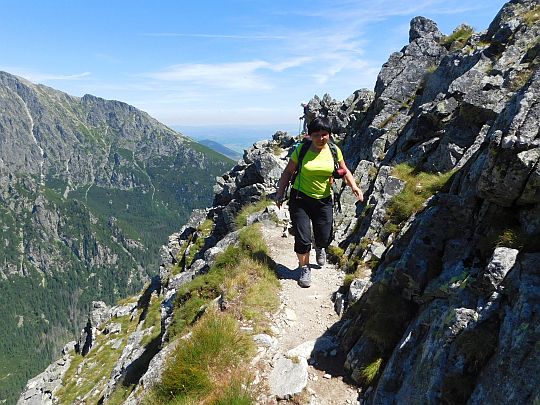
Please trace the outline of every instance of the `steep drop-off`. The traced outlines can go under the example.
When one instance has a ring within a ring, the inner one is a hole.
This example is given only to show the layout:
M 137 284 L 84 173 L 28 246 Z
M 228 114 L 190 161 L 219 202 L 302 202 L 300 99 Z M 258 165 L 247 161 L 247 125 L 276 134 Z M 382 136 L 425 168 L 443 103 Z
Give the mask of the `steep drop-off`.
M 27 379 L 57 356 L 65 340 L 82 326 L 92 299 L 96 297 L 111 302 L 140 290 L 148 275 L 156 272 L 159 247 L 166 242 L 166 236 L 186 221 L 192 209 L 210 204 L 215 177 L 231 165 L 231 161 L 164 126 L 143 112 L 124 103 L 105 100 L 88 95 L 78 98 L 0 71 L 0 228 L 0 308 L 0 398 L 12 401 Z

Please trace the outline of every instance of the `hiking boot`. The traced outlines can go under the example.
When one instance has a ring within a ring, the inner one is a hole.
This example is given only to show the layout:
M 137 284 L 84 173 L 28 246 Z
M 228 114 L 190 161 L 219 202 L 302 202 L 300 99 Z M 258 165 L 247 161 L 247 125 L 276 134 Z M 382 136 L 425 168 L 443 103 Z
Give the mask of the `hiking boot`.
M 298 281 L 299 286 L 303 287 L 305 288 L 310 287 L 311 281 L 311 270 L 309 266 L 310 265 L 305 265 L 301 267 L 300 266 L 301 273 L 300 277 Z
M 326 253 L 324 248 L 321 248 L 315 247 L 316 257 L 316 261 L 319 266 L 324 266 L 326 263 Z

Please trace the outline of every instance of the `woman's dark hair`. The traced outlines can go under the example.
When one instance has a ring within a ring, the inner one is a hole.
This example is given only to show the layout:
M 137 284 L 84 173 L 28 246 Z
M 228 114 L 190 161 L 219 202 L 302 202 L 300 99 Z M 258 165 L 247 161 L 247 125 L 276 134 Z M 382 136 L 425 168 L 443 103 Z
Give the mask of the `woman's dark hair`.
M 332 128 L 331 123 L 328 117 L 323 117 L 319 116 L 312 120 L 308 125 L 308 134 L 313 134 L 311 133 L 317 132 L 321 130 L 327 131 L 330 135 L 332 132 Z

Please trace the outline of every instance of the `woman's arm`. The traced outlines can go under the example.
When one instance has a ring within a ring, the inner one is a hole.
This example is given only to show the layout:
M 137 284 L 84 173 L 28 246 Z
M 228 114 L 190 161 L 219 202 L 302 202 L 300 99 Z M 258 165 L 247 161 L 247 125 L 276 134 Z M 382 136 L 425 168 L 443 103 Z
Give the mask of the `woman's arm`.
M 296 171 L 297 167 L 297 163 L 290 159 L 282 174 L 278 183 L 278 186 L 276 194 L 276 205 L 280 208 L 282 204 L 286 187 L 289 183 L 291 178 Z
M 364 198 L 363 199 L 363 194 L 359 187 L 358 187 L 354 178 L 352 174 L 348 169 L 343 159 L 339 163 L 340 168 L 345 170 L 344 180 L 351 189 L 353 193 L 359 202 L 363 202 Z

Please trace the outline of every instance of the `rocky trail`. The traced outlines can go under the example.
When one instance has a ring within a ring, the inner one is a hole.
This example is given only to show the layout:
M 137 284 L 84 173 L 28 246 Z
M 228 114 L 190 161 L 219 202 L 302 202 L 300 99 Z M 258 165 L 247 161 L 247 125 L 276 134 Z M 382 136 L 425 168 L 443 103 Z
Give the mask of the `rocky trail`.
M 347 377 L 343 375 L 343 367 L 338 365 L 343 363 L 334 335 L 340 328 L 340 319 L 334 310 L 332 295 L 337 291 L 343 280 L 343 273 L 330 264 L 322 266 L 312 265 L 312 283 L 310 288 L 302 288 L 298 286 L 299 271 L 297 269 L 297 259 L 293 249 L 293 236 L 284 237 L 282 228 L 266 224 L 262 230 L 269 248 L 269 254 L 276 263 L 281 286 L 280 298 L 281 304 L 279 309 L 274 315 L 272 321 L 273 338 L 266 342 L 259 342 L 259 356 L 255 361 L 260 373 L 260 385 L 265 386 L 264 393 L 259 397 L 258 403 L 277 403 L 312 404 L 357 404 L 358 392 L 355 386 L 347 384 Z M 315 262 L 314 251 L 312 251 L 311 263 Z

